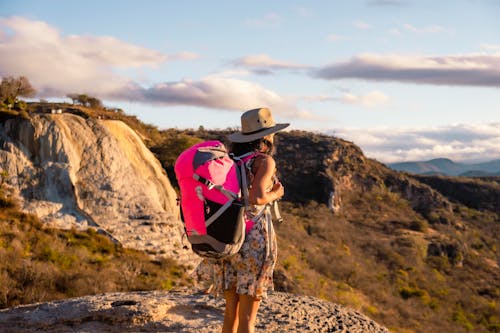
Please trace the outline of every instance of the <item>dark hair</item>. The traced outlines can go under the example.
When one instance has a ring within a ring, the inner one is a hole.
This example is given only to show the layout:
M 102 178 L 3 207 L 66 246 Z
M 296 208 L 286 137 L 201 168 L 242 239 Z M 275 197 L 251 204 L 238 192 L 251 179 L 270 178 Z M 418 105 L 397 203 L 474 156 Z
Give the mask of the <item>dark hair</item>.
M 233 142 L 230 147 L 230 152 L 236 156 L 240 156 L 249 152 L 257 151 L 261 151 L 261 146 L 264 145 L 269 148 L 266 153 L 270 155 L 274 152 L 274 145 L 268 140 L 264 138 L 261 138 L 250 142 L 239 143 Z

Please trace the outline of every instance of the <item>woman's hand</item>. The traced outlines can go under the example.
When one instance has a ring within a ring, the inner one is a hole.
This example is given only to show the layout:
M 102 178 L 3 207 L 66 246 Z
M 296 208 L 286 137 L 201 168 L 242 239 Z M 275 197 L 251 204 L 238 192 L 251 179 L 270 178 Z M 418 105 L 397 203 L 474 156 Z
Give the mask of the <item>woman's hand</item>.
M 276 183 L 274 183 L 271 191 L 276 197 L 277 198 L 273 200 L 277 200 L 284 196 L 284 188 L 280 181 Z

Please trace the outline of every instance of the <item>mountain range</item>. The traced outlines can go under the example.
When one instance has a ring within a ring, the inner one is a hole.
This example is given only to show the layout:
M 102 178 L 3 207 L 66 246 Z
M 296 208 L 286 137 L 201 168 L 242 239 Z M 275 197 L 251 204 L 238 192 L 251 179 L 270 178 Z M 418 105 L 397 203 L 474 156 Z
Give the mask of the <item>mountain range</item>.
M 477 177 L 500 176 L 500 159 L 492 160 L 487 162 L 470 164 L 466 163 L 455 162 L 446 158 L 439 158 L 426 161 L 400 162 L 387 164 L 389 167 L 398 171 L 403 171 L 416 174 L 436 175 L 457 176 Z

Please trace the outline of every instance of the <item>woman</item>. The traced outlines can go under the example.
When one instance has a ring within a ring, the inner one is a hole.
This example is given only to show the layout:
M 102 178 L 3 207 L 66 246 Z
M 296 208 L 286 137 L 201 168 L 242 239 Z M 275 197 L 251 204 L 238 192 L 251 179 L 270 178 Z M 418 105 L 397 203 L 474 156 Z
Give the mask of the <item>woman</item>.
M 276 239 L 272 223 L 271 204 L 284 195 L 284 189 L 281 183 L 276 179 L 276 163 L 272 156 L 273 151 L 274 134 L 290 124 L 276 124 L 273 119 L 270 110 L 266 108 L 248 110 L 241 116 L 241 131 L 232 134 L 227 137 L 232 143 L 231 153 L 236 157 L 246 155 L 252 157 L 246 162 L 248 177 L 248 204 L 246 211 L 247 227 L 245 241 L 239 253 L 228 259 L 220 261 L 207 261 L 200 265 L 199 270 L 203 275 L 213 277 L 212 286 L 216 293 L 223 292 L 226 302 L 225 316 L 222 332 L 240 333 L 245 332 L 254 332 L 256 318 L 261 299 L 267 297 L 267 290 L 272 290 L 273 286 L 272 276 L 277 254 Z

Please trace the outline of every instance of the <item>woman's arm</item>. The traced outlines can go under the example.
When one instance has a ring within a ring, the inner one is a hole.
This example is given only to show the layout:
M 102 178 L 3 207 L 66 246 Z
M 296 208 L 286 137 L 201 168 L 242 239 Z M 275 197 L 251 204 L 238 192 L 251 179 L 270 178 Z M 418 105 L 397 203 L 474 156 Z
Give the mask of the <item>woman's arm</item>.
M 251 204 L 262 205 L 276 200 L 280 198 L 284 195 L 284 189 L 281 183 L 273 183 L 272 178 L 275 172 L 276 164 L 274 160 L 271 156 L 265 156 L 255 161 L 259 163 L 256 166 L 256 171 L 249 192 L 249 203 Z M 273 184 L 271 191 L 266 191 L 271 185 Z

